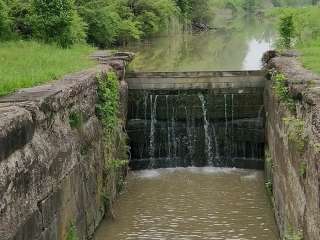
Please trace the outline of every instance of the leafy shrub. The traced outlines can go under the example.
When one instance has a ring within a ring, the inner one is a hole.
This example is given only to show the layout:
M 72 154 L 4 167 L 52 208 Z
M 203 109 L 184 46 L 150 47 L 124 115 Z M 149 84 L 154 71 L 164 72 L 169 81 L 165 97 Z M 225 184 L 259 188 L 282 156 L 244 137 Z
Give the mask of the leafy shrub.
M 75 10 L 74 0 L 33 0 L 34 28 L 36 37 L 47 42 L 57 42 L 60 46 L 64 47 L 68 47 L 74 43 L 83 42 L 85 35 L 85 25 L 83 21 Z
M 8 38 L 11 33 L 11 29 L 10 28 L 11 24 L 11 20 L 9 17 L 9 10 L 7 4 L 2 0 L 0 0 L 0 39 L 3 39 Z
M 87 35 L 88 42 L 93 43 L 102 48 L 109 46 L 114 43 L 117 37 L 118 33 L 119 26 L 121 21 L 121 19 L 117 12 L 113 10 L 108 6 L 98 6 L 87 4 L 79 7 L 79 12 L 82 18 L 84 19 L 88 26 L 88 33 L 87 31 L 88 37 Z
M 294 18 L 293 14 L 289 14 L 281 17 L 280 20 L 279 30 L 281 41 L 280 43 L 283 47 L 287 48 L 291 48 L 294 36 L 295 36 L 295 29 L 293 19 Z
M 31 38 L 32 36 L 33 28 L 32 23 L 33 25 L 32 18 L 32 0 L 27 0 L 23 1 L 19 0 L 10 0 L 12 1 L 8 1 L 9 13 L 10 17 L 12 20 L 12 29 L 15 35 L 22 36 L 20 37 L 27 38 Z

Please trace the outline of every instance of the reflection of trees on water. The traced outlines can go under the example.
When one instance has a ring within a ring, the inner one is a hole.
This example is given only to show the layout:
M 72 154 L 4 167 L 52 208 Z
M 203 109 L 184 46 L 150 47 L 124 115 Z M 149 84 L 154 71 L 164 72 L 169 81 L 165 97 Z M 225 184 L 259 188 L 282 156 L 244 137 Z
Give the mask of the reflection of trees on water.
M 140 71 L 172 71 L 195 70 L 234 70 L 241 69 L 248 50 L 248 43 L 253 39 L 260 41 L 271 41 L 273 34 L 271 23 L 253 18 L 239 18 L 231 21 L 224 26 L 219 26 L 219 30 L 212 32 L 205 32 L 197 34 L 181 33 L 164 37 L 160 37 L 152 40 L 149 44 L 140 43 L 125 49 L 138 53 L 133 64 L 134 69 Z

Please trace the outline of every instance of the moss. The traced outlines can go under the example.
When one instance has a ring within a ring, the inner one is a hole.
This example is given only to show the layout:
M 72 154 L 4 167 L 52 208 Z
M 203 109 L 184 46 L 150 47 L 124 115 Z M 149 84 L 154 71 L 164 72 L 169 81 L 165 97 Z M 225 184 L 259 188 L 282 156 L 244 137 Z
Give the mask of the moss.
M 307 139 L 304 133 L 304 129 L 305 125 L 303 120 L 293 117 L 289 117 L 283 119 L 287 127 L 288 133 L 288 140 L 295 145 L 295 149 L 296 148 L 298 152 L 302 153 L 304 152 L 307 141 Z
M 78 129 L 82 127 L 83 123 L 83 114 L 81 112 L 77 111 L 74 111 L 69 114 L 69 123 L 72 129 Z
M 270 153 L 267 149 L 265 152 L 265 185 L 267 193 L 270 199 L 271 204 L 273 205 L 273 161 Z
M 70 227 L 69 227 L 67 235 L 66 240 L 79 240 L 78 236 L 77 235 L 76 226 L 75 228 L 74 224 L 70 224 Z
M 283 240 L 303 240 L 303 232 L 300 230 L 295 230 L 291 227 L 287 227 Z
M 299 166 L 299 175 L 304 179 L 306 178 L 307 174 L 307 163 L 305 162 L 301 162 Z

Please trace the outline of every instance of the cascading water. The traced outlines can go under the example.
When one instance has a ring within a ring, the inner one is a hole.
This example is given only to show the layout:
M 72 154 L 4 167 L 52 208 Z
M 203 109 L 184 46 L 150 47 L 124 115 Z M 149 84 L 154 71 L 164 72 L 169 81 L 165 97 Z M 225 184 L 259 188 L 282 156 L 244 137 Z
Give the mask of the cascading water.
M 224 151 L 229 157 L 230 155 L 228 139 L 228 110 L 227 99 L 228 101 L 227 96 L 227 94 L 224 94 L 224 113 L 225 123 L 224 140 L 224 146 L 225 146 Z
M 150 151 L 151 164 L 150 168 L 152 168 L 154 166 L 155 150 L 155 127 L 157 120 L 156 121 L 157 107 L 157 103 L 158 95 L 155 95 L 153 101 L 153 95 L 150 96 L 151 110 L 151 114 L 150 139 L 150 147 L 149 151 Z
M 177 148 L 176 133 L 176 129 L 175 112 L 175 108 L 173 105 L 172 110 L 171 127 L 171 138 L 172 144 L 171 144 L 173 147 L 172 157 L 174 161 L 176 161 L 177 153 Z
M 204 126 L 203 124 L 205 135 L 205 141 L 208 160 L 209 165 L 213 166 L 213 157 L 212 140 L 210 125 L 210 122 L 208 121 L 207 114 L 206 102 L 204 97 L 201 93 L 198 95 L 201 102 L 202 110 L 203 114 Z
M 170 120 L 169 109 L 169 95 L 166 95 L 166 106 L 167 110 L 166 108 L 167 120 L 167 146 L 168 144 L 167 158 L 169 158 L 169 160 L 172 156 L 172 143 L 171 130 L 170 123 L 169 118 Z
M 131 91 L 129 101 L 128 132 L 130 143 L 132 159 L 130 163 L 133 169 L 173 167 L 202 166 L 221 166 L 259 168 L 263 166 L 262 158 L 264 150 L 264 138 L 263 111 L 261 107 L 263 104 L 262 91 L 251 95 L 232 93 L 218 93 L 207 91 L 197 91 L 193 90 L 179 91 L 162 90 L 156 91 L 138 91 Z

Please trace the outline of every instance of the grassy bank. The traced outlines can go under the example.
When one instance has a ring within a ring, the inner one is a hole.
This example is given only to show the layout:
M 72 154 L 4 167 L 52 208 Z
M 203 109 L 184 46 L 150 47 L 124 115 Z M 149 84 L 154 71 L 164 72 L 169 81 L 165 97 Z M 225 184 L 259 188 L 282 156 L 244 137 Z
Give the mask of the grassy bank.
M 302 55 L 300 58 L 301 62 L 302 62 L 304 67 L 315 72 L 320 74 L 320 40 L 313 40 L 309 42 L 299 46 L 297 48 Z
M 60 78 L 64 75 L 70 73 L 84 69 L 93 66 L 94 62 L 89 59 L 89 56 L 95 49 L 85 45 L 76 45 L 69 49 L 62 49 L 54 45 L 50 45 L 33 42 L 21 41 L 0 42 L 0 96 L 5 95 L 21 88 L 31 87 L 43 83 Z
M 302 8 L 283 8 L 277 9 L 272 11 L 272 15 L 277 17 L 279 20 L 279 32 L 278 49 L 288 49 L 292 48 L 298 50 L 302 54 L 300 58 L 301 61 L 306 68 L 314 71 L 320 73 L 320 6 L 309 6 Z

